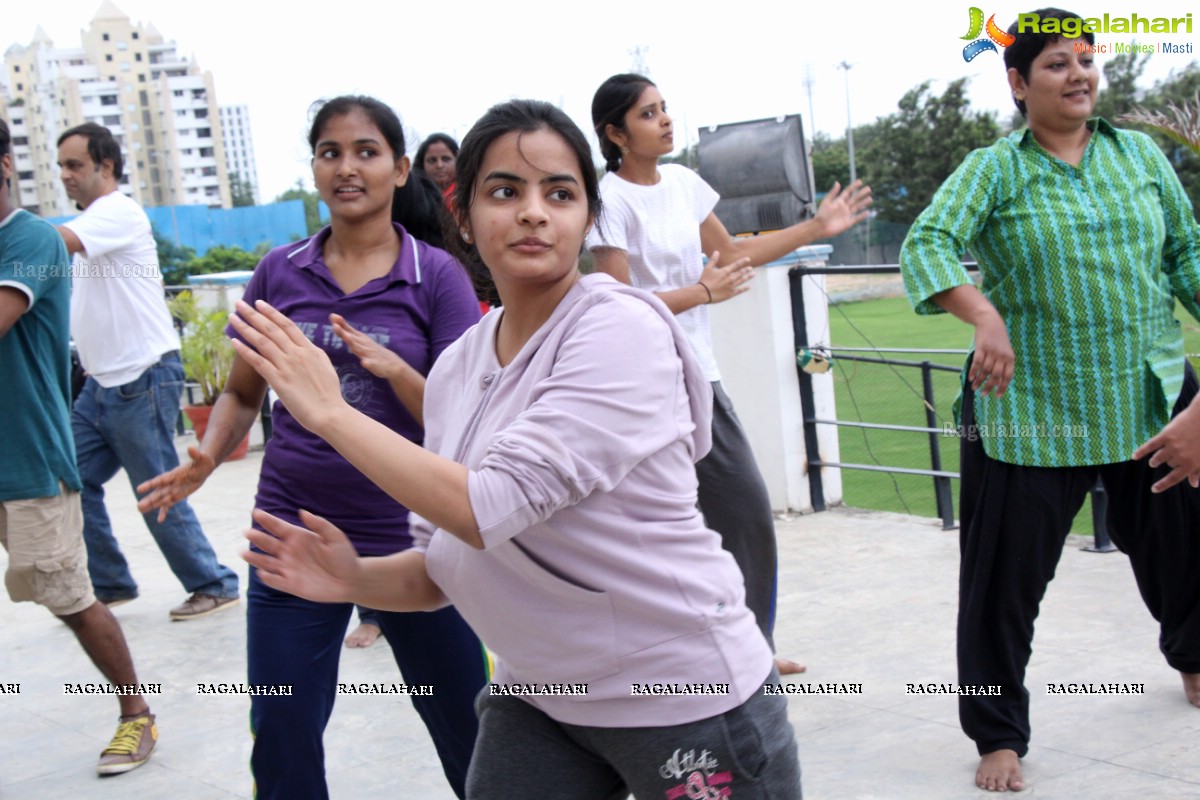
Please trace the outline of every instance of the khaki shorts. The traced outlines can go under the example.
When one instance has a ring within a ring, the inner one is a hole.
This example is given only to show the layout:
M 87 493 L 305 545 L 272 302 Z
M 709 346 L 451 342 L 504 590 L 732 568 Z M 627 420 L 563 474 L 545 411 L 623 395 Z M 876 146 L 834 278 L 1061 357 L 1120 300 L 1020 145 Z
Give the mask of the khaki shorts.
M 69 616 L 89 608 L 95 601 L 87 566 L 87 555 L 82 533 L 83 523 L 79 493 L 62 486 L 61 496 L 0 502 L 0 542 L 8 553 L 8 567 L 4 577 L 7 590 L 13 602 L 32 601 L 45 607 L 57 616 Z

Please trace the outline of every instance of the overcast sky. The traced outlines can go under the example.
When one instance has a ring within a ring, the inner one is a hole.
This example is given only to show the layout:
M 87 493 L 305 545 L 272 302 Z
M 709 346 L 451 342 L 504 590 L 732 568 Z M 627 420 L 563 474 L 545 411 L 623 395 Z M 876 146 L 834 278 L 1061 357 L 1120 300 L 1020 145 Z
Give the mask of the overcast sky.
M 973 106 L 1009 115 L 1012 108 L 999 53 L 986 52 L 967 64 L 962 57 L 970 3 L 932 0 L 895 6 L 895 13 L 883 13 L 883 2 L 754 0 L 709 3 L 651 0 L 605 0 L 591 4 L 570 4 L 557 0 L 470 0 L 433 4 L 359 2 L 279 5 L 246 0 L 163 3 L 159 0 L 113 0 L 135 22 L 150 23 L 213 74 L 219 103 L 249 105 L 263 199 L 269 199 L 310 173 L 305 135 L 311 101 L 349 92 L 376 95 L 399 111 L 410 138 L 410 156 L 423 136 L 440 129 L 460 138 L 488 105 L 514 97 L 531 97 L 559 103 L 585 130 L 590 130 L 590 99 L 596 87 L 611 74 L 632 69 L 637 48 L 677 122 L 676 145 L 695 139 L 700 126 L 794 113 L 802 113 L 809 128 L 841 136 L 847 121 L 845 74 L 836 64 L 849 62 L 850 108 L 855 125 L 892 112 L 904 92 L 930 78 L 939 92 L 947 81 L 968 75 Z M 53 3 L 6 3 L 0 47 L 29 43 L 39 23 L 60 47 L 79 46 L 79 34 L 99 9 L 101 0 L 57 0 Z M 1142 17 L 1194 17 L 1192 34 L 1140 36 L 1141 41 L 1170 41 L 1200 50 L 1200 9 L 1193 0 L 1107 0 L 1073 8 L 1084 16 L 1127 16 L 1135 9 Z M 1200 57 L 1194 55 L 1152 55 L 1147 75 L 1158 79 Z M 1004 29 L 1033 4 L 980 5 Z M 1128 34 L 1096 34 L 1098 43 L 1131 40 Z M 811 118 L 807 77 L 812 85 Z

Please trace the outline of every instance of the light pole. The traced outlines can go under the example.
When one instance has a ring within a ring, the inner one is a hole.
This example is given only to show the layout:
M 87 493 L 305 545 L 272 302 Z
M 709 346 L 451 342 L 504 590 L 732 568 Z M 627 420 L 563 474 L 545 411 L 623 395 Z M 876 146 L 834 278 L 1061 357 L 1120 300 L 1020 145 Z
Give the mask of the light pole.
M 847 117 L 847 137 L 849 156 L 850 184 L 853 184 L 856 179 L 856 169 L 852 123 L 851 119 L 849 81 L 848 79 L 849 71 L 852 65 L 845 60 L 838 65 L 838 68 L 844 70 L 845 74 Z

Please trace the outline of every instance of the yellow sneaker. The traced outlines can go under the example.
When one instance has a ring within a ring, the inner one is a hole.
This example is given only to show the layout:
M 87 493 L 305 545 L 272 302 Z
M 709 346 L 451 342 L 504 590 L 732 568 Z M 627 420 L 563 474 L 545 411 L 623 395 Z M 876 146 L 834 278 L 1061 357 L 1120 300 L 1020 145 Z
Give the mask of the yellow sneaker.
M 107 748 L 102 752 L 96 771 L 101 775 L 110 775 L 123 773 L 139 767 L 149 759 L 156 745 L 158 735 L 154 714 L 147 713 L 128 721 L 121 720 L 115 733 Z

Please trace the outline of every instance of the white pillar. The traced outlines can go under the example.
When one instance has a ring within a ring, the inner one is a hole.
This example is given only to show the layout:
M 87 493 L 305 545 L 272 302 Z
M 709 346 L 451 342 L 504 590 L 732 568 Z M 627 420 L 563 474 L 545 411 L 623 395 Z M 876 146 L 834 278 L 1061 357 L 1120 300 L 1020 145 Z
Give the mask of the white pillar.
M 789 267 L 823 265 L 832 248 L 826 244 L 801 248 L 785 258 L 759 269 L 748 292 L 737 298 L 711 307 L 711 320 L 715 353 L 722 375 L 723 386 L 732 399 L 750 442 L 776 511 L 811 512 L 813 508 L 810 492 L 799 387 L 797 376 L 789 279 Z M 805 276 L 805 311 L 809 343 L 829 343 L 828 314 L 823 275 Z M 832 373 L 812 376 L 816 418 L 836 419 Z M 832 463 L 839 460 L 836 426 L 817 426 L 821 460 Z M 840 469 L 822 469 L 823 490 L 827 506 L 842 501 Z

